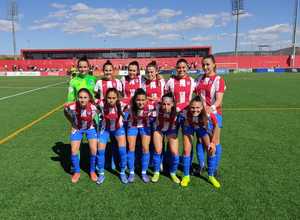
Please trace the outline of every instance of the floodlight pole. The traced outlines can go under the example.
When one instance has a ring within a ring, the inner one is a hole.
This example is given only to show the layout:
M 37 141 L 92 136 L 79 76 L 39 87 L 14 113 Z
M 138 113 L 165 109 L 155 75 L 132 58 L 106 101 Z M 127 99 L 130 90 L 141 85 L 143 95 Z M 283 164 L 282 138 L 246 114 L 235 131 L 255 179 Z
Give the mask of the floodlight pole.
M 234 53 L 236 57 L 238 54 L 238 42 L 239 26 L 239 15 L 243 14 L 244 13 L 243 8 L 244 10 L 243 5 L 242 1 L 244 0 L 232 0 L 232 15 L 235 16 L 236 16 L 236 27 L 235 44 L 235 51 Z
M 12 33 L 13 47 L 14 58 L 15 60 L 17 59 L 16 54 L 16 38 L 15 27 L 15 23 L 18 17 L 18 11 L 17 4 L 16 0 L 11 0 L 10 3 L 8 10 L 8 18 L 11 22 Z
M 293 69 L 295 65 L 296 51 L 296 41 L 297 25 L 298 10 L 299 6 L 299 0 L 295 0 L 295 5 L 294 22 L 293 34 L 292 45 L 293 45 L 292 48 L 292 57 L 291 55 L 292 61 L 291 59 L 292 63 L 292 65 Z
M 16 60 L 17 59 L 16 54 L 16 43 L 15 28 L 15 24 L 13 23 L 15 23 L 13 19 L 12 20 L 12 33 L 13 41 L 13 45 L 14 59 Z
M 238 41 L 239 25 L 239 5 L 240 1 L 238 0 L 237 3 L 237 7 L 238 7 L 236 15 L 236 28 L 235 43 L 235 53 L 234 53 L 236 57 L 238 54 L 237 55 L 238 51 Z

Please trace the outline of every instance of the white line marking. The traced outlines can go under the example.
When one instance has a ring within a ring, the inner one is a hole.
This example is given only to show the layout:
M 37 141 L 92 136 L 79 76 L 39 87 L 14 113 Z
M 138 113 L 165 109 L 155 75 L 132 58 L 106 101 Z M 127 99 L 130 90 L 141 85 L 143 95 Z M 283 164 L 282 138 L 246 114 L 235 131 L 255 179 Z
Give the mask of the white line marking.
M 3 97 L 0 98 L 0 101 L 10 98 L 25 94 L 40 90 L 48 88 L 53 86 L 58 85 L 65 83 L 67 82 L 60 82 L 58 83 L 52 84 L 41 87 L 35 89 L 29 90 L 19 93 L 16 94 Z
M 19 86 L 21 87 L 15 86 L 0 86 L 0 89 L 33 89 L 38 88 L 40 87 L 32 86 L 26 86 L 28 87 L 24 86 Z M 61 88 L 61 89 L 64 88 L 64 89 L 68 87 L 67 83 L 65 87 L 60 86 L 56 86 L 56 87 L 52 89 Z

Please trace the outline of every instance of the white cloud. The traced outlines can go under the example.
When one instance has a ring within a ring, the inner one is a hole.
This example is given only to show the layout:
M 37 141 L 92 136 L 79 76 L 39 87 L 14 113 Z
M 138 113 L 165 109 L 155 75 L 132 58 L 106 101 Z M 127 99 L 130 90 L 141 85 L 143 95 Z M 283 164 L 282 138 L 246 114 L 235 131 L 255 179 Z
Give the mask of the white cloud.
M 33 30 L 41 30 L 52 29 L 57 27 L 61 25 L 60 24 L 55 22 L 51 22 L 49 23 L 45 23 L 32 26 L 28 29 Z
M 0 20 L 0 31 L 8 32 L 11 31 L 11 21 L 5 20 Z
M 165 19 L 171 18 L 175 16 L 181 15 L 182 13 L 182 11 L 177 11 L 170 9 L 162 9 L 157 13 L 157 17 L 158 16 L 162 18 L 166 18 Z
M 49 5 L 52 7 L 58 9 L 62 9 L 66 7 L 66 5 L 64 4 L 57 3 L 53 3 Z
M 76 4 L 71 6 L 71 9 L 74 11 L 84 11 L 89 9 L 89 8 L 86 4 L 82 3 L 78 3 Z
M 54 28 L 70 34 L 79 33 L 93 33 L 93 35 L 91 36 L 103 38 L 110 37 L 130 38 L 146 36 L 158 40 L 178 40 L 187 31 L 191 31 L 207 29 L 215 27 L 219 24 L 226 25 L 229 21 L 230 14 L 226 12 L 222 12 L 218 14 L 203 14 L 183 17 L 179 16 L 184 12 L 166 8 L 159 10 L 150 10 L 146 7 L 138 8 L 133 8 L 123 9 L 94 7 L 80 2 L 72 5 L 67 5 L 51 4 L 56 9 L 30 27 L 31 30 L 44 30 Z M 171 21 L 167 20 L 172 17 Z
M 240 15 L 239 18 L 243 19 L 246 18 L 251 17 L 254 15 L 248 12 L 244 12 L 246 13 Z
M 48 17 L 51 18 L 51 17 L 54 18 L 63 18 L 67 17 L 67 16 L 69 12 L 69 11 L 65 9 L 63 9 L 53 12 L 51 12 Z
M 177 25 L 177 30 L 187 30 L 195 28 L 209 28 L 213 27 L 216 21 L 217 17 L 217 15 L 211 14 L 206 14 L 208 15 L 203 15 L 188 17 L 188 18 L 184 20 L 179 22 Z
M 252 30 L 249 31 L 249 34 L 257 34 L 274 33 L 279 33 L 290 32 L 291 30 L 291 26 L 288 24 L 277 24 L 275 25 L 262 28 L 260 28 Z
M 160 35 L 159 34 L 158 39 L 165 40 L 174 40 L 183 39 L 184 37 L 182 35 L 178 34 L 163 34 L 165 35 Z
M 7 32 L 13 31 L 12 30 L 12 25 L 11 21 L 7 20 L 1 20 L 0 18 L 0 31 Z M 20 27 L 18 23 L 15 23 L 15 29 L 16 31 L 20 30 Z
M 148 9 L 144 7 L 145 8 L 141 8 L 139 9 L 137 8 L 133 8 L 129 9 L 127 13 L 129 14 L 127 15 L 144 15 L 148 13 L 149 11 Z
M 240 45 L 243 46 L 249 46 L 253 47 L 251 49 L 255 46 L 257 50 L 258 45 L 269 45 L 272 50 L 281 48 L 285 47 L 290 44 L 290 40 L 286 40 L 287 37 L 290 38 L 291 28 L 292 27 L 288 24 L 275 24 L 273 25 L 254 29 L 244 33 L 241 33 L 240 38 Z M 286 35 L 288 34 L 289 36 Z
M 208 41 L 215 39 L 214 38 L 210 36 L 197 36 L 192 38 L 191 37 L 191 41 L 199 41 L 197 42 Z

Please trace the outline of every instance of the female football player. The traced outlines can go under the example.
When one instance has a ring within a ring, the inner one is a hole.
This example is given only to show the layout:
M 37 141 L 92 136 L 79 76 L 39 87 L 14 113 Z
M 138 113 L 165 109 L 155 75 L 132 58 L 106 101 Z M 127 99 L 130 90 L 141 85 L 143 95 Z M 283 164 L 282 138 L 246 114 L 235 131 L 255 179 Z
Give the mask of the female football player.
M 214 176 L 216 158 L 215 153 L 215 145 L 217 138 L 217 134 L 218 126 L 215 115 L 211 113 L 208 116 L 203 103 L 200 96 L 195 96 L 191 101 L 188 107 L 181 113 L 181 117 L 183 137 L 183 171 L 184 175 L 181 182 L 181 186 L 185 187 L 189 185 L 190 179 L 190 165 L 191 161 L 190 157 L 193 143 L 193 137 L 195 132 L 198 139 L 199 137 L 199 141 L 204 144 L 206 150 L 208 155 L 208 180 L 217 188 L 221 187 L 219 183 Z
M 179 59 L 176 64 L 176 75 L 168 80 L 168 81 L 165 86 L 165 93 L 170 92 L 172 92 L 174 95 L 176 103 L 176 107 L 178 111 L 184 110 L 183 109 L 187 106 L 188 106 L 190 100 L 191 100 L 195 85 L 194 79 L 188 75 L 188 62 L 184 59 Z
M 218 123 L 218 127 L 216 129 L 216 159 L 216 168 L 218 168 L 222 152 L 222 147 L 220 143 L 221 130 L 222 126 L 222 106 L 223 96 L 226 89 L 225 82 L 223 78 L 216 73 L 216 63 L 215 59 L 213 55 L 208 55 L 202 59 L 202 66 L 204 73 L 204 75 L 198 79 L 195 91 L 196 94 L 201 96 L 203 101 L 206 112 L 215 114 Z M 198 157 L 203 158 L 200 154 Z M 201 145 L 200 148 L 201 150 Z
M 149 63 L 146 68 L 146 79 L 144 83 L 143 84 L 147 96 L 148 102 L 150 105 L 154 106 L 160 101 L 162 96 L 163 96 L 164 91 L 165 81 L 159 74 L 158 69 L 158 67 L 155 61 L 153 61 Z
M 101 99 L 102 100 L 103 100 L 106 94 L 106 93 L 109 88 L 115 88 L 120 92 L 118 93 L 122 94 L 122 84 L 120 80 L 115 77 L 116 75 L 115 71 L 116 71 L 112 63 L 108 60 L 103 64 L 103 70 L 104 76 L 102 79 L 98 80 L 95 86 L 94 90 L 96 97 Z
M 72 126 L 72 131 L 70 136 L 71 142 L 71 160 L 74 173 L 73 173 L 71 181 L 74 183 L 77 183 L 80 177 L 80 161 L 78 153 L 83 135 L 84 133 L 88 139 L 90 150 L 90 177 L 92 181 L 97 181 L 97 176 L 95 172 L 95 165 L 97 149 L 97 134 L 94 123 L 93 118 L 95 117 L 97 109 L 93 102 L 92 96 L 87 88 L 83 88 L 78 91 L 77 100 L 78 101 L 65 104 L 64 109 L 64 113 L 66 117 L 70 122 Z
M 127 176 L 125 172 L 127 162 L 126 145 L 126 138 L 125 134 L 126 134 L 124 127 L 124 107 L 120 101 L 120 96 L 118 90 L 115 88 L 109 88 L 106 93 L 104 101 L 100 100 L 97 104 L 101 110 L 103 116 L 98 137 L 98 145 L 97 162 L 97 166 L 99 170 L 99 174 L 97 184 L 102 184 L 105 178 L 104 174 L 105 158 L 105 149 L 110 136 L 113 136 L 116 140 L 118 144 L 118 147 L 120 159 L 120 179 L 122 183 L 126 184 L 128 183 Z
M 139 63 L 136 61 L 132 61 L 134 62 L 129 63 L 128 68 L 128 75 L 123 77 L 121 80 L 123 88 L 124 94 L 123 102 L 127 104 L 130 104 L 131 98 L 134 96 L 135 92 L 138 88 L 142 88 L 142 81 L 140 73 Z
M 128 179 L 129 182 L 134 182 L 135 174 L 134 170 L 135 166 L 134 164 L 135 160 L 135 152 L 137 136 L 140 135 L 142 144 L 142 156 L 141 160 L 142 170 L 141 168 L 142 175 L 142 179 L 146 184 L 150 181 L 147 173 L 150 157 L 149 150 L 149 146 L 151 138 L 151 118 L 153 110 L 149 104 L 148 106 L 146 92 L 141 88 L 136 90 L 134 95 L 131 101 L 131 105 L 128 112 L 127 129 L 128 151 L 128 167 L 130 173 Z
M 154 144 L 154 151 L 153 160 L 154 170 L 154 174 L 151 180 L 153 182 L 158 182 L 160 174 L 161 155 L 163 148 L 163 141 L 164 135 L 168 139 L 168 144 L 172 157 L 171 156 L 170 172 L 170 176 L 173 181 L 179 185 L 180 181 L 176 175 L 177 170 L 179 162 L 178 147 L 178 140 L 177 136 L 178 132 L 178 119 L 176 109 L 176 104 L 172 93 L 168 93 L 163 96 L 161 100 L 161 104 L 157 106 L 156 119 L 153 124 L 154 130 L 153 138 Z

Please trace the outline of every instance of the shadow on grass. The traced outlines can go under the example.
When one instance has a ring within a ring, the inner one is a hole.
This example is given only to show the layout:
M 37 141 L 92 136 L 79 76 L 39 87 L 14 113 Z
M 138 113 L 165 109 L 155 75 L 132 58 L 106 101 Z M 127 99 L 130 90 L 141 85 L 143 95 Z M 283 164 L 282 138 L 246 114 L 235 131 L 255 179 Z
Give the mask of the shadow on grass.
M 53 161 L 60 162 L 61 167 L 63 168 L 66 173 L 70 174 L 72 173 L 71 168 L 71 146 L 70 144 L 66 144 L 62 142 L 56 142 L 52 149 L 56 156 L 51 157 L 52 162 Z M 82 143 L 80 149 L 80 167 L 84 172 L 89 173 L 89 147 L 87 143 Z
M 56 142 L 52 149 L 56 156 L 52 156 L 51 159 L 52 161 L 59 162 L 64 171 L 69 174 L 72 174 L 71 153 L 71 146 L 68 142 L 68 144 L 61 142 Z M 117 176 L 118 176 L 118 163 L 119 159 L 118 150 L 110 144 L 108 144 L 106 150 L 105 169 L 109 172 Z M 88 143 L 82 143 L 80 147 L 80 169 L 84 172 L 88 174 L 91 172 L 89 170 L 90 166 L 90 152 Z

